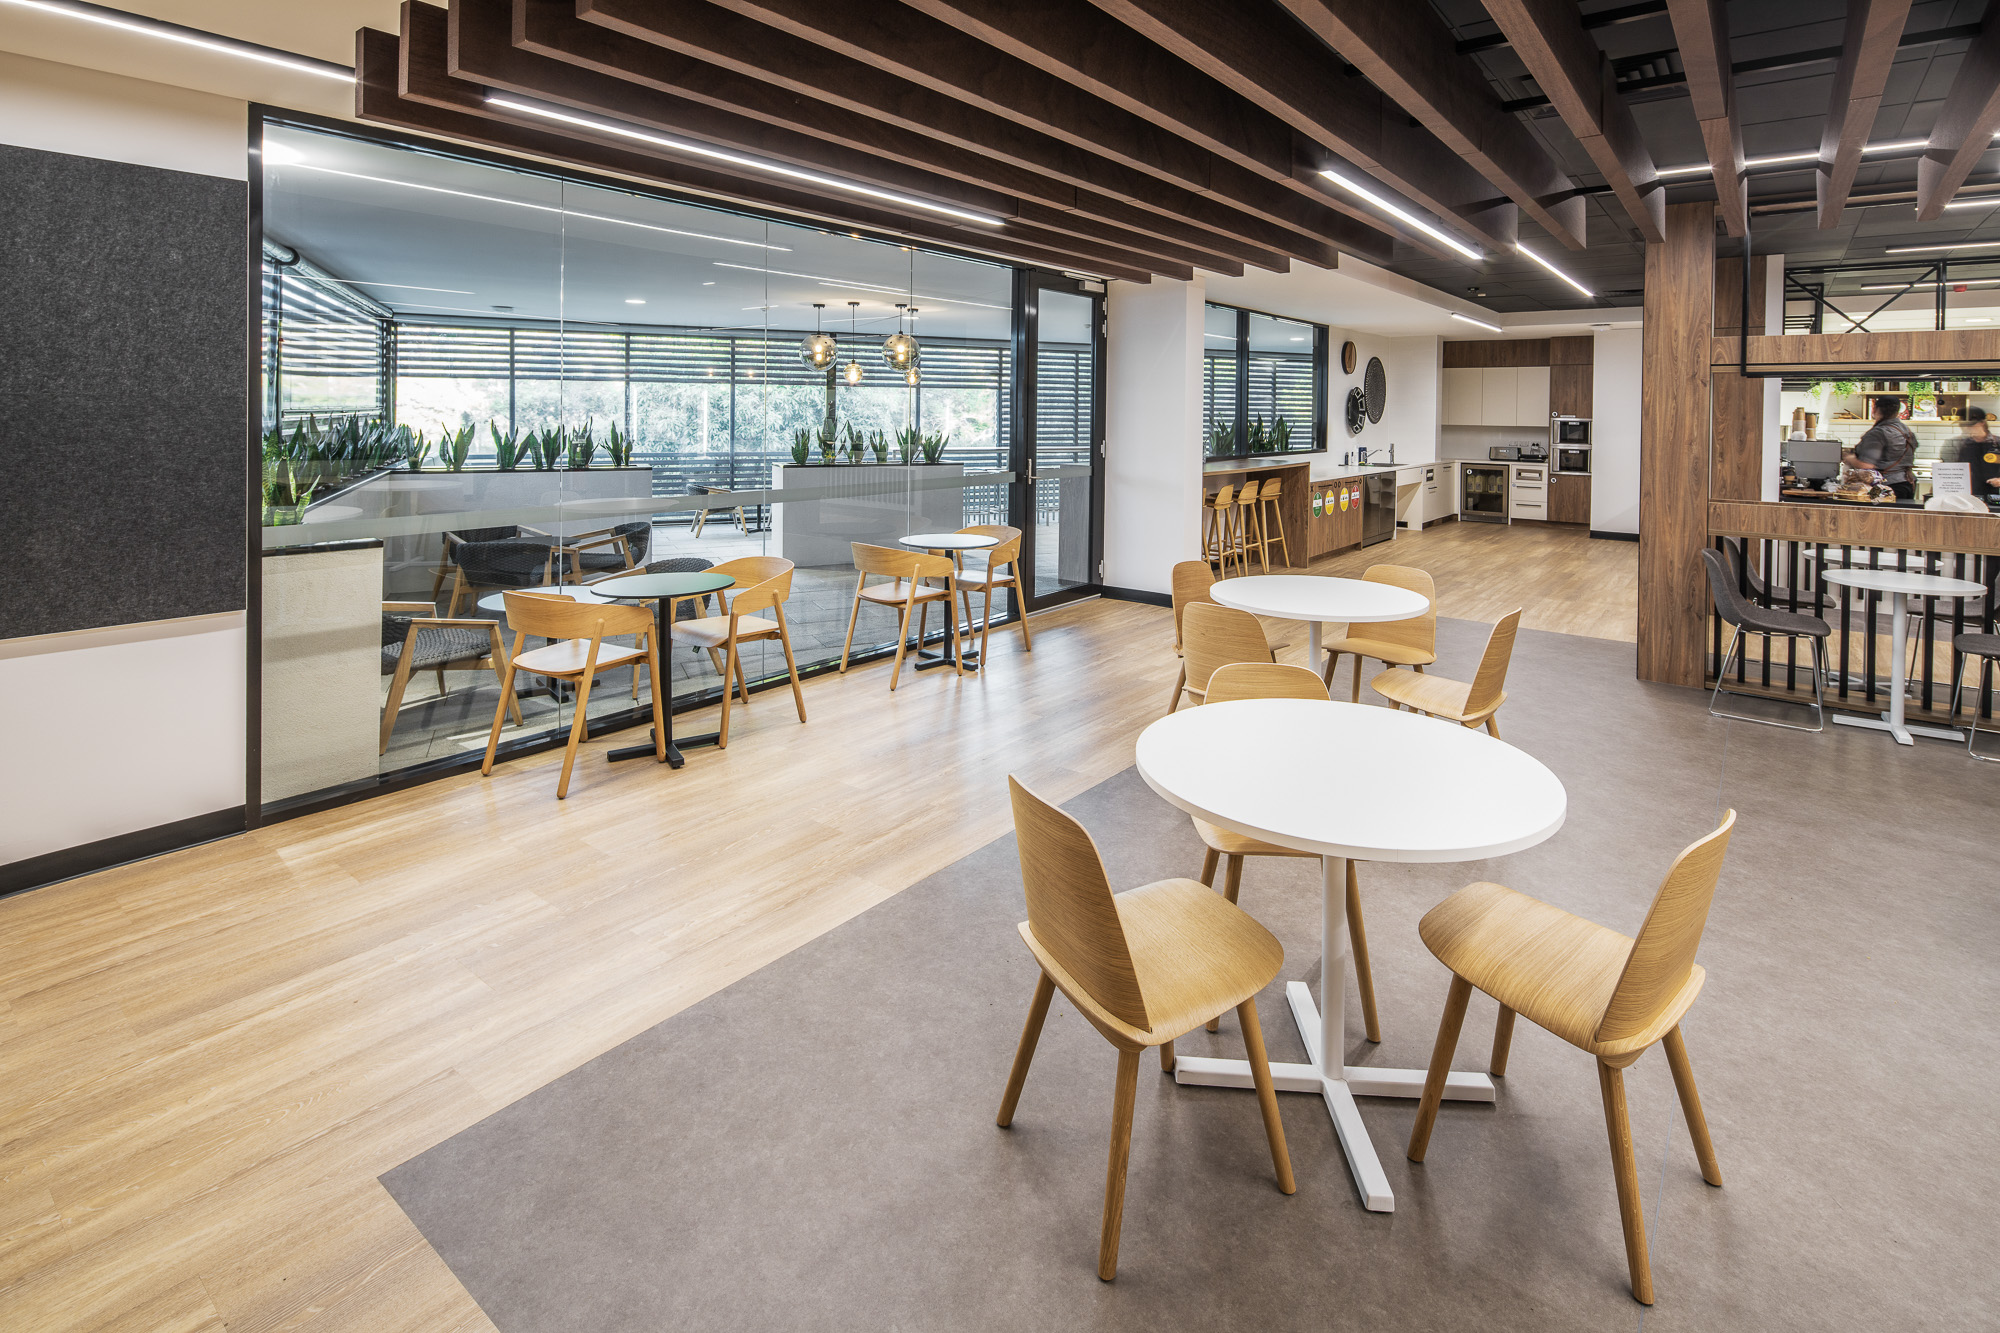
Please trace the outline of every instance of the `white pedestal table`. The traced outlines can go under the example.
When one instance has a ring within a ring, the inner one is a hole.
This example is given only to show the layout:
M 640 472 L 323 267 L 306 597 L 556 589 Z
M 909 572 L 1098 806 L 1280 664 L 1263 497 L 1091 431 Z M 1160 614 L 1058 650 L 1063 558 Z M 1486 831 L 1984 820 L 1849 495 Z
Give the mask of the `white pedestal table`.
M 1899 744 L 1912 745 L 1914 735 L 1957 741 L 1965 738 L 1955 729 L 1908 725 L 1905 720 L 1907 621 L 1907 601 L 1910 596 L 1957 598 L 1983 595 L 1987 589 L 1979 582 L 1901 570 L 1856 568 L 1828 569 L 1821 569 L 1821 581 L 1887 595 L 1890 599 L 1892 630 L 1889 707 L 1878 719 L 1836 713 L 1833 720 L 1836 724 L 1888 731 Z
M 1213 585 L 1210 593 L 1219 604 L 1265 616 L 1307 622 L 1309 639 L 1307 666 L 1318 673 L 1321 669 L 1321 627 L 1323 622 L 1372 623 L 1410 619 L 1424 614 L 1430 603 L 1421 594 L 1393 585 L 1360 580 L 1309 575 L 1260 575 L 1221 580 Z

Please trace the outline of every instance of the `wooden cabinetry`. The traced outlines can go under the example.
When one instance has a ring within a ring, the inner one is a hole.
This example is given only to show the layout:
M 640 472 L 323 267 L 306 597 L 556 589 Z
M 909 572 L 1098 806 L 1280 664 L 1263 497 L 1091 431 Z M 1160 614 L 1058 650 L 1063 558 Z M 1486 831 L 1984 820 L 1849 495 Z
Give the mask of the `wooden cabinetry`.
M 1317 557 L 1360 545 L 1362 537 L 1362 480 L 1357 478 L 1313 483 L 1313 512 L 1310 519 L 1311 557 Z
M 1587 475 L 1571 475 L 1557 474 L 1550 478 L 1547 519 L 1552 522 L 1588 525 L 1591 517 L 1591 478 Z

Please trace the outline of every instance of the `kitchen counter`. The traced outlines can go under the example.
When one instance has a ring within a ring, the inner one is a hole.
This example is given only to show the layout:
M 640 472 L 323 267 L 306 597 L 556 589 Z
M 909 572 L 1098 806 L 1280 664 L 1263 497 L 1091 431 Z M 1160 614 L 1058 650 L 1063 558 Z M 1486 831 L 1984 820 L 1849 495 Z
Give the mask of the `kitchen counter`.
M 1312 460 L 1326 458 L 1327 450 L 1296 450 L 1288 453 L 1263 455 L 1250 455 L 1239 458 L 1204 460 L 1204 474 L 1235 473 L 1308 465 Z

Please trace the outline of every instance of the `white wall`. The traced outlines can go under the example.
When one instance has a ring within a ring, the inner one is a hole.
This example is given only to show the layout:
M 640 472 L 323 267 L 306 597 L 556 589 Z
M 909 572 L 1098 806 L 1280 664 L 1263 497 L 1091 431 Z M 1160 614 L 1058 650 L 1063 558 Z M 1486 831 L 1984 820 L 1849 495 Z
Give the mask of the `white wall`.
M 0 642 L 0 690 L 7 762 L 0 766 L 0 864 L 234 807 L 245 801 L 245 620 L 240 612 Z M 247 177 L 247 105 L 242 101 L 0 52 L 0 143 L 241 180 Z M 147 551 L 130 551 L 127 558 L 146 560 Z
M 1621 329 L 1594 334 L 1591 531 L 1634 533 L 1639 532 L 1640 423 L 1637 409 L 1640 399 L 1642 329 Z
M 1204 292 L 1200 277 L 1188 284 L 1158 278 L 1143 286 L 1115 280 L 1108 289 L 1107 335 L 1104 583 L 1111 587 L 1169 593 L 1173 563 L 1199 558 L 1202 489 L 1201 386 Z
M 1439 457 L 1441 402 L 1441 336 L 1431 335 L 1391 338 L 1335 327 L 1330 329 L 1327 417 L 1329 454 L 1313 460 L 1313 478 L 1326 479 L 1339 469 L 1341 456 L 1366 446 L 1372 457 L 1385 457 L 1393 442 L 1397 464 L 1433 462 Z M 1361 385 L 1370 359 L 1381 358 L 1388 389 L 1383 419 L 1369 424 L 1359 435 L 1348 435 L 1345 424 L 1345 402 L 1350 389 Z M 1341 347 L 1347 340 L 1356 343 L 1356 369 L 1350 376 L 1341 370 Z

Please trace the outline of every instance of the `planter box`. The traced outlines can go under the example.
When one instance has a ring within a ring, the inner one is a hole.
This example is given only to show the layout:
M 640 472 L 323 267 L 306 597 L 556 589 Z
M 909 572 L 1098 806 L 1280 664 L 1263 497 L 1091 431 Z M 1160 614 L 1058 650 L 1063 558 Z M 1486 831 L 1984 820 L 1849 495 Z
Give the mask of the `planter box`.
M 803 567 L 852 567 L 852 542 L 896 548 L 899 538 L 911 532 L 954 531 L 964 525 L 964 465 L 955 463 L 922 464 L 868 463 L 826 466 L 786 464 L 773 467 L 773 490 L 806 490 L 816 497 L 773 505 L 773 552 Z
M 378 773 L 379 722 L 382 704 L 381 661 L 382 545 L 378 542 L 349 542 L 325 548 L 298 548 L 262 557 L 262 799 L 269 803 L 373 777 Z

